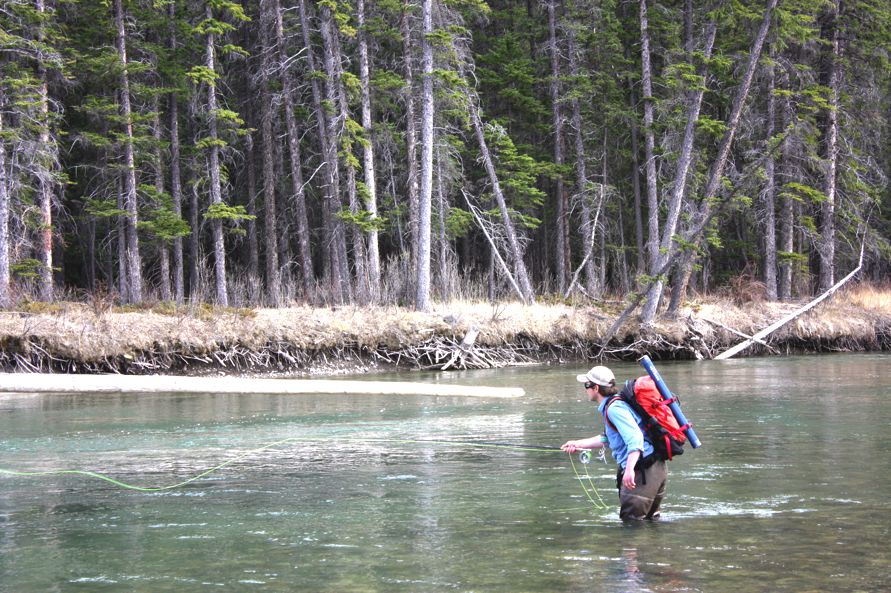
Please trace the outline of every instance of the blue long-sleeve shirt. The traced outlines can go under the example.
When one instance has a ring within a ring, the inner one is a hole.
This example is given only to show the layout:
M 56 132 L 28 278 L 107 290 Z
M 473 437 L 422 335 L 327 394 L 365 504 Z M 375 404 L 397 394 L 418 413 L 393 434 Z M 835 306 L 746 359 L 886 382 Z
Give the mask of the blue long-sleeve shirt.
M 613 456 L 620 468 L 624 469 L 629 453 L 635 450 L 641 450 L 641 457 L 645 457 L 653 453 L 652 444 L 646 439 L 640 426 L 641 418 L 623 401 L 619 399 L 611 404 L 607 411 L 609 422 L 605 422 L 607 442 Z M 602 417 L 605 408 L 609 400 L 605 398 L 597 408 Z

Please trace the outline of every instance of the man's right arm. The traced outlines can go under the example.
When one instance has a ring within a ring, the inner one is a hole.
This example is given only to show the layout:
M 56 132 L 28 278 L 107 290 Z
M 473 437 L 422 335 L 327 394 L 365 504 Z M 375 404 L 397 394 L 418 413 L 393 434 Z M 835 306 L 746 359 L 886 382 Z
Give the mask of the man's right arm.
M 598 449 L 603 448 L 606 444 L 605 434 L 585 439 L 573 440 L 568 441 L 561 446 L 561 450 L 571 453 L 584 449 Z

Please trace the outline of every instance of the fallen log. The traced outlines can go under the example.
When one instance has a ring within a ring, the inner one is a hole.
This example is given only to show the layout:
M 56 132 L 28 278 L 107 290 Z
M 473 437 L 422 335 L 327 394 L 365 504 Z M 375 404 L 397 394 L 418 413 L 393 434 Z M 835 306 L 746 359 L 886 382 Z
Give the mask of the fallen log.
M 1 373 L 0 378 L 0 393 L 152 393 L 271 394 L 384 395 L 406 395 L 505 398 L 517 398 L 526 394 L 522 388 L 427 383 L 338 380 L 271 379 L 199 377 L 187 377 L 164 375 L 89 375 L 18 373 Z
M 721 360 L 728 359 L 757 341 L 759 341 L 774 331 L 815 307 L 818 304 L 829 297 L 858 273 L 862 267 L 865 246 L 862 245 L 858 266 L 850 273 L 822 294 L 804 306 L 755 334 L 750 338 L 740 343 L 715 357 L 715 360 Z

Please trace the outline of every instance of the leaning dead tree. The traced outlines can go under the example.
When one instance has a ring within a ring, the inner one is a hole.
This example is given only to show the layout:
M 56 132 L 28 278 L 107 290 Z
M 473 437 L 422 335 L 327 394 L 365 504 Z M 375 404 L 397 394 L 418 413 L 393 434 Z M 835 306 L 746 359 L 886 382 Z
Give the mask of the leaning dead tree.
M 502 218 L 502 222 L 519 288 L 524 302 L 528 304 L 535 301 L 534 292 L 523 257 L 523 251 L 508 208 L 495 167 L 493 158 L 485 138 L 483 122 L 479 112 L 478 97 L 472 96 L 468 102 L 470 113 L 470 118 L 481 153 L 481 157 L 491 185 L 493 194 Z
M 829 289 L 816 298 L 797 310 L 750 337 L 746 340 L 715 357 L 715 360 L 722 360 L 727 359 L 737 354 L 754 343 L 759 342 L 768 335 L 815 307 L 821 302 L 831 296 L 841 287 L 856 275 L 862 268 L 865 247 L 865 243 L 861 248 L 858 265 L 855 269 Z
M 487 223 L 484 216 L 481 214 L 466 191 L 462 190 L 466 202 L 480 229 L 483 233 L 490 245 L 494 256 L 511 285 L 522 301 L 526 302 L 525 295 L 511 272 L 509 267 L 501 255 L 499 247 L 499 236 L 496 228 L 492 225 Z
M 599 219 L 602 208 L 605 201 L 606 194 L 605 185 L 601 183 L 600 187 L 599 198 L 594 215 L 593 220 L 589 222 L 588 226 L 589 230 L 589 240 L 584 257 L 572 277 L 571 282 L 564 293 L 563 298 L 567 299 L 577 285 L 578 279 L 581 273 L 586 267 L 591 260 L 595 244 L 596 233 Z M 579 196 L 580 201 L 585 201 L 585 194 Z M 583 203 L 583 209 L 588 209 L 587 205 Z

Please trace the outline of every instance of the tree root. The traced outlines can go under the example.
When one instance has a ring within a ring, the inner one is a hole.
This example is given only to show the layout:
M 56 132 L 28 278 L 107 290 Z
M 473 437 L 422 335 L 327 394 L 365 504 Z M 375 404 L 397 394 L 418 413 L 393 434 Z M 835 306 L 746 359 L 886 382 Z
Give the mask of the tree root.
M 444 336 L 437 336 L 419 344 L 396 350 L 379 349 L 374 353 L 381 361 L 398 366 L 408 364 L 419 370 L 442 370 L 455 369 L 459 370 L 497 368 L 537 363 L 536 359 L 528 354 L 524 345 L 507 345 L 499 347 L 484 347 L 469 345 Z
M 318 374 L 354 373 L 378 367 L 407 368 L 418 370 L 456 370 L 487 369 L 545 363 L 589 362 L 601 354 L 605 360 L 635 360 L 646 354 L 657 360 L 709 359 L 725 348 L 735 337 L 731 331 L 710 326 L 700 320 L 688 318 L 682 337 L 669 337 L 649 329 L 626 336 L 625 340 L 602 344 L 578 339 L 563 343 L 543 343 L 529 336 L 514 336 L 512 343 L 495 346 L 482 346 L 444 336 L 435 336 L 421 343 L 395 349 L 384 347 L 372 348 L 357 344 L 344 344 L 323 349 L 303 349 L 285 341 L 270 342 L 260 348 L 250 348 L 240 344 L 221 345 L 212 351 L 193 351 L 168 348 L 158 345 L 151 349 L 86 360 L 60 354 L 33 337 L 22 337 L 6 343 L 0 350 L 0 370 L 5 372 L 98 374 L 102 373 L 195 375 L 216 374 L 282 376 L 304 376 Z M 830 339 L 801 338 L 793 335 L 773 336 L 750 348 L 750 355 L 765 353 L 786 354 L 815 352 L 891 351 L 891 327 L 881 323 L 868 337 L 843 336 Z

